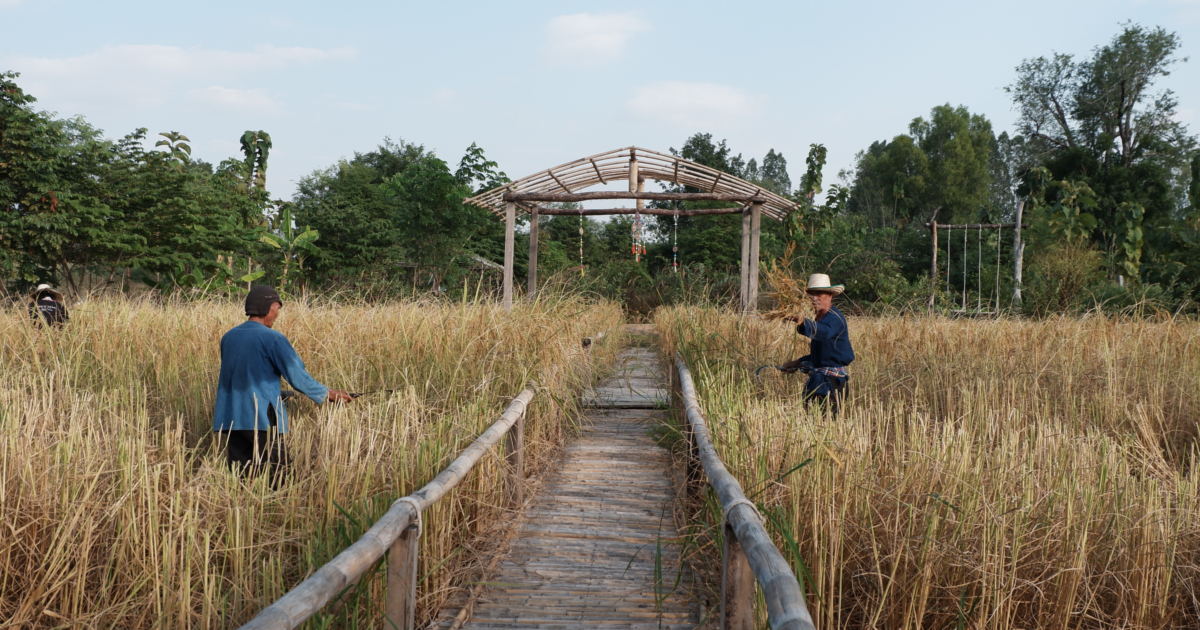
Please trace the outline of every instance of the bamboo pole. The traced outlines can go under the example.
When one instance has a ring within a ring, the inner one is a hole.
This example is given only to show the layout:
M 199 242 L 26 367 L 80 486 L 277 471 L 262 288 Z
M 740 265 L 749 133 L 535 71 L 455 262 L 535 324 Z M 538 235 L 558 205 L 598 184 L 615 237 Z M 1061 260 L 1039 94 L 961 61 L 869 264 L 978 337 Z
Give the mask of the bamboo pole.
M 383 556 L 407 528 L 416 522 L 417 513 L 411 502 L 398 500 L 360 539 L 241 627 L 241 630 L 291 630 L 299 626 L 354 581 Z M 443 497 L 460 482 L 481 458 L 491 450 L 519 419 L 523 418 L 528 404 L 536 392 L 532 386 L 521 391 L 494 423 L 427 485 L 405 498 L 414 500 L 423 510 Z
M 741 249 L 739 298 L 742 312 L 745 312 L 749 302 L 748 298 L 749 288 L 749 267 L 750 245 L 750 234 L 751 222 L 749 210 L 744 207 L 742 211 L 741 230 Z
M 662 201 L 727 201 L 753 203 L 754 202 L 765 203 L 767 198 L 755 192 L 737 193 L 692 193 L 596 191 L 592 192 L 562 193 L 530 192 L 515 192 L 503 194 L 504 202 L 573 202 L 597 200 L 638 199 Z
M 937 224 L 937 229 L 951 230 L 966 229 L 985 229 L 1008 228 L 1014 228 L 1018 225 L 1013 223 L 997 224 L 960 224 L 956 225 L 948 224 Z M 925 227 L 931 228 L 932 223 L 924 223 Z M 1030 227 L 1027 225 L 1023 225 L 1019 227 Z
M 588 216 L 626 215 L 634 213 L 634 208 L 616 208 L 572 210 L 535 206 L 539 215 L 544 216 L 576 216 L 581 215 Z M 678 210 L 678 216 L 684 217 L 733 214 L 741 213 L 745 209 L 741 206 L 736 207 L 688 210 Z M 674 216 L 677 212 L 672 209 L 665 209 L 647 208 L 640 211 L 642 214 L 660 216 Z
M 747 268 L 748 280 L 748 294 L 746 306 L 746 312 L 755 312 L 757 308 L 760 270 L 759 269 L 759 260 L 762 204 L 754 203 L 751 207 L 751 223 L 750 248 Z
M 503 307 L 507 310 L 511 310 L 513 303 L 513 284 L 515 221 L 515 204 L 511 201 L 506 203 L 505 224 L 505 239 L 503 285 Z
M 745 557 L 760 587 L 767 606 L 768 621 L 772 630 L 815 630 L 800 586 L 790 566 L 776 547 L 764 527 L 757 511 L 746 498 L 740 484 L 727 470 L 717 454 L 699 406 L 692 376 L 681 355 L 676 352 L 675 361 L 684 400 L 685 417 L 696 442 L 698 457 L 725 515 L 725 523 L 742 549 Z
M 531 212 L 531 218 L 529 238 L 529 255 L 527 281 L 527 291 L 529 299 L 533 300 L 536 296 L 537 286 L 537 271 L 538 251 L 539 229 L 539 208 L 535 206 Z

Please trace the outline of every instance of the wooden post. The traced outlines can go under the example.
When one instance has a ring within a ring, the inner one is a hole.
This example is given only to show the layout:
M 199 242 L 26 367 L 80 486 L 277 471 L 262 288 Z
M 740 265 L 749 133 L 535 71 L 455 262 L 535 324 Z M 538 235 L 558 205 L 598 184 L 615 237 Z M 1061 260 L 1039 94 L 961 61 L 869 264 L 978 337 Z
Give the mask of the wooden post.
M 1024 200 L 1018 203 L 1014 229 L 1013 255 L 1014 257 L 1014 279 L 1013 306 L 1020 306 L 1022 299 L 1021 291 L 1022 285 L 1023 259 L 1024 243 L 1021 238 L 1021 229 L 1023 213 Z
M 404 530 L 391 546 L 388 557 L 385 630 L 412 630 L 415 626 L 415 612 L 419 541 L 420 531 L 415 522 Z
M 760 272 L 759 267 L 759 251 L 761 227 L 761 210 L 762 204 L 754 202 L 751 206 L 751 229 L 749 258 L 747 268 L 748 286 L 746 312 L 755 312 L 757 308 L 759 279 Z
M 506 450 L 505 461 L 506 465 L 505 480 L 505 505 L 512 509 L 519 509 L 523 504 L 523 483 L 524 479 L 523 450 L 524 443 L 523 430 L 525 415 L 523 411 L 521 415 L 506 436 Z
M 927 304 L 931 315 L 935 306 L 937 288 L 938 286 L 938 235 L 937 230 L 938 226 L 936 218 L 942 206 L 938 206 L 934 211 L 932 215 L 930 224 L 932 245 L 931 268 L 931 294 Z
M 537 262 L 538 254 L 539 216 L 538 207 L 535 205 L 531 212 L 531 218 L 529 238 L 529 257 L 528 268 L 527 291 L 530 301 L 536 297 L 537 283 Z
M 722 549 L 722 566 L 720 630 L 754 630 L 754 614 L 755 578 L 744 552 L 733 529 L 729 524 L 725 524 Z
M 742 216 L 741 264 L 740 273 L 740 289 L 739 298 L 743 313 L 747 306 L 749 272 L 750 239 L 751 219 L 749 210 L 743 207 Z
M 511 310 L 513 303 L 513 281 L 515 222 L 515 202 L 506 202 L 505 246 L 503 280 L 503 305 L 506 310 Z

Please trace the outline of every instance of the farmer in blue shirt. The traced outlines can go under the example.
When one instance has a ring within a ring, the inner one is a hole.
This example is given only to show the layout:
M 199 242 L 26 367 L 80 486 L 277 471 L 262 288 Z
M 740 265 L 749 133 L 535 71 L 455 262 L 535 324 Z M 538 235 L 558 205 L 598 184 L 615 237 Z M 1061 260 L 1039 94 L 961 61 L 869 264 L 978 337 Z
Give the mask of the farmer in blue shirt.
M 815 319 L 790 318 L 799 324 L 796 332 L 810 338 L 810 353 L 780 366 L 784 372 L 793 373 L 799 369 L 809 375 L 804 390 L 806 403 L 811 404 L 817 402 L 827 406 L 836 418 L 842 402 L 848 392 L 848 377 L 847 366 L 856 358 L 850 341 L 845 317 L 832 304 L 833 297 L 844 292 L 844 285 L 831 285 L 827 274 L 811 274 L 806 291 L 812 302 L 816 314 Z
M 251 288 L 244 307 L 249 320 L 229 331 L 220 339 L 221 364 L 214 418 L 214 431 L 227 441 L 229 465 L 244 475 L 257 473 L 265 463 L 269 465 L 272 485 L 277 486 L 291 463 L 278 435 L 288 432 L 287 410 L 282 400 L 280 377 L 286 378 L 292 387 L 318 404 L 328 401 L 349 402 L 352 398 L 344 391 L 328 389 L 308 374 L 302 361 L 284 335 L 271 329 L 283 304 L 276 291 L 268 286 L 261 285 Z

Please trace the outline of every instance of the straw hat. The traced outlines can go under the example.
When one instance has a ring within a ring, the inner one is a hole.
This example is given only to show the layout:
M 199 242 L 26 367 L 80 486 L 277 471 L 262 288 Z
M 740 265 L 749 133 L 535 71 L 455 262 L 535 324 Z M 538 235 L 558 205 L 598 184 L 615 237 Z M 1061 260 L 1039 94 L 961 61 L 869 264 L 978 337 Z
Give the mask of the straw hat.
M 811 274 L 805 291 L 811 293 L 815 292 L 824 293 L 830 293 L 834 295 L 840 295 L 844 290 L 844 285 L 832 285 L 829 276 L 825 274 Z
M 40 284 L 31 292 L 30 297 L 36 299 L 40 294 L 47 293 L 57 301 L 63 301 L 63 295 L 48 284 Z

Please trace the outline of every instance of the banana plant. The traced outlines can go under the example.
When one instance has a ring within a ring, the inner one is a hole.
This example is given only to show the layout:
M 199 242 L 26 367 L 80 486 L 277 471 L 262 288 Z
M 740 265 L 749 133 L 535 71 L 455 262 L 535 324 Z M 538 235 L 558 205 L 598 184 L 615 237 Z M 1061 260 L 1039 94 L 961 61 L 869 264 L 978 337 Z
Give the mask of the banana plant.
M 317 250 L 315 243 L 319 237 L 319 232 L 307 226 L 302 230 L 298 230 L 294 225 L 290 202 L 278 202 L 279 209 L 273 230 L 263 234 L 260 241 L 278 250 L 282 256 L 282 270 L 278 290 L 282 294 L 286 296 L 289 285 L 292 266 L 303 271 L 303 262 L 306 255 Z

